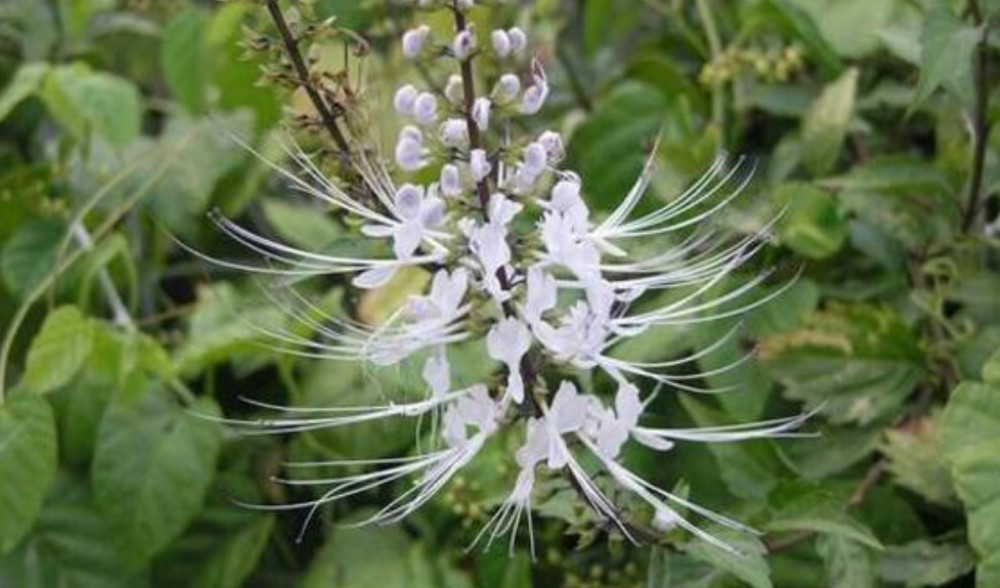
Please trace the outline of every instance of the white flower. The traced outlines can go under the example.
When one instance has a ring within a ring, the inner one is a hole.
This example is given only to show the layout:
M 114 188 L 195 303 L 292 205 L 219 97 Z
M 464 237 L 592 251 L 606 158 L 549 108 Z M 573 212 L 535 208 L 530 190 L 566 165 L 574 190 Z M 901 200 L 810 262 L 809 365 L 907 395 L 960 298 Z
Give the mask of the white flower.
M 414 111 L 414 105 L 418 95 L 418 90 L 412 85 L 408 84 L 399 88 L 395 94 L 393 103 L 396 112 L 404 116 L 412 116 Z
M 424 156 L 423 134 L 416 127 L 410 126 L 402 128 L 395 149 L 395 159 L 400 168 L 407 171 L 415 171 L 427 165 Z
M 510 38 L 507 32 L 502 30 L 494 30 L 491 34 L 491 40 L 494 52 L 498 58 L 506 58 L 511 52 L 511 43 Z
M 545 170 L 547 155 L 545 148 L 540 144 L 536 142 L 530 144 L 524 149 L 523 158 L 523 165 L 525 172 L 532 177 L 536 177 Z
M 551 405 L 542 418 L 529 421 L 526 442 L 517 452 L 517 462 L 522 469 L 533 467 L 542 461 L 546 462 L 547 467 L 554 470 L 564 467 L 571 458 L 562 436 L 579 431 L 584 427 L 590 403 L 589 398 L 578 394 L 576 387 L 570 381 L 562 381 Z
M 451 404 L 445 414 L 443 436 L 451 447 L 461 447 L 467 445 L 474 435 L 488 435 L 493 433 L 497 428 L 498 409 L 496 404 L 489 396 L 488 389 L 481 384 L 473 387 Z M 470 435 L 470 428 L 476 431 Z
M 442 194 L 448 197 L 455 197 L 461 194 L 462 189 L 459 171 L 459 168 L 454 164 L 448 164 L 442 165 L 439 182 Z
M 525 303 L 522 310 L 525 320 L 531 325 L 537 324 L 541 319 L 542 314 L 554 308 L 557 302 L 558 289 L 555 278 L 547 272 L 539 265 L 534 265 L 527 271 Z
M 428 92 L 421 92 L 414 102 L 413 109 L 413 116 L 419 124 L 429 125 L 437 120 L 437 98 L 432 94 Z
M 551 209 L 567 218 L 574 230 L 574 234 L 585 235 L 589 227 L 589 209 L 580 195 L 580 183 L 576 178 L 568 180 L 561 180 L 553 187 L 549 204 Z
M 487 177 L 493 169 L 488 160 L 485 150 L 481 149 L 475 149 L 470 152 L 470 170 L 474 181 L 478 183 Z
M 455 57 L 460 60 L 467 60 L 476 46 L 476 39 L 474 31 L 471 25 L 467 28 L 459 32 L 455 37 L 452 43 L 452 52 Z
M 465 119 L 457 118 L 452 118 L 445 121 L 441 126 L 439 134 L 441 141 L 445 146 L 454 148 L 466 146 L 469 141 L 468 125 Z
M 422 25 L 414 29 L 411 29 L 405 32 L 402 38 L 402 51 L 404 56 L 409 59 L 417 57 L 421 52 L 430 33 L 430 27 L 426 25 Z
M 411 296 L 408 301 L 408 307 L 412 316 L 419 322 L 423 323 L 432 322 L 443 324 L 451 323 L 462 314 L 462 303 L 468 288 L 468 272 L 463 268 L 458 268 L 449 274 L 446 270 L 440 270 L 434 275 L 429 293 L 425 296 Z
M 524 385 L 520 369 L 521 360 L 530 347 L 532 338 L 529 329 L 520 321 L 515 318 L 509 317 L 500 321 L 492 327 L 487 336 L 487 347 L 489 355 L 493 358 L 506 364 L 508 372 L 507 393 L 516 403 L 521 403 L 524 398 Z
M 514 100 L 520 91 L 521 87 L 520 79 L 515 75 L 511 73 L 506 73 L 501 76 L 494 86 L 491 92 L 491 96 L 496 103 L 501 104 L 508 104 Z
M 417 249 L 428 231 L 440 227 L 444 220 L 444 203 L 439 197 L 427 195 L 425 189 L 411 184 L 404 184 L 396 194 L 395 203 L 396 213 L 402 222 L 397 225 L 392 229 L 393 247 L 396 258 L 404 260 L 410 258 Z M 379 236 L 380 232 L 366 226 L 368 235 Z
M 541 65 L 537 60 L 532 63 L 532 84 L 523 92 L 520 108 L 520 113 L 527 115 L 532 115 L 537 113 L 542 107 L 548 95 L 549 89 L 547 82 L 547 78 Z
M 451 382 L 450 371 L 450 366 L 446 354 L 444 346 L 438 346 L 431 354 L 426 361 L 422 372 L 422 376 L 430 388 L 434 397 L 441 397 L 450 391 Z
M 472 114 L 473 119 L 480 130 L 484 131 L 488 130 L 492 103 L 488 98 L 481 97 L 476 99 L 473 105 Z

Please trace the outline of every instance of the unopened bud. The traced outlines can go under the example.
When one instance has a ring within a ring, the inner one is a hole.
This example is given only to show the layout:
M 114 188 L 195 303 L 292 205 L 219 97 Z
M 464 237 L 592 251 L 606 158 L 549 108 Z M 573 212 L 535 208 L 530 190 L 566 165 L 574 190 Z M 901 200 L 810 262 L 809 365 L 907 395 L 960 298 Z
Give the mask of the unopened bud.
M 492 170 L 492 167 L 487 158 L 485 150 L 481 149 L 473 149 L 470 153 L 470 171 L 475 182 L 480 182 L 487 177 Z
M 402 42 L 402 48 L 403 54 L 407 59 L 412 59 L 418 56 L 422 50 L 426 40 L 430 33 L 430 29 L 426 24 L 421 26 L 407 31 L 403 34 Z
M 469 138 L 467 122 L 463 119 L 453 118 L 444 122 L 440 129 L 440 138 L 442 143 L 449 147 L 460 147 L 468 144 Z
M 508 56 L 511 52 L 511 41 L 508 33 L 502 30 L 494 30 L 491 34 L 491 39 L 493 50 L 497 57 L 504 58 Z
M 413 110 L 413 115 L 416 121 L 425 125 L 433 123 L 437 120 L 437 98 L 432 94 L 428 92 L 424 92 L 419 94 L 414 103 Z
M 395 94 L 393 104 L 397 113 L 404 116 L 412 116 L 414 111 L 414 105 L 419 93 L 416 88 L 412 85 L 407 84 L 399 88 Z

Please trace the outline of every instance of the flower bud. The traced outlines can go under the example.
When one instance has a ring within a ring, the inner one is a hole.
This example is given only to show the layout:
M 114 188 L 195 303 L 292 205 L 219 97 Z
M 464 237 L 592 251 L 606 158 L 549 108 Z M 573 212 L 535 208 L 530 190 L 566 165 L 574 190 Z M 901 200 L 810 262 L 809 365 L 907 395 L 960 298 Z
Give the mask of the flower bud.
M 487 158 L 485 150 L 481 149 L 473 149 L 470 153 L 470 170 L 475 182 L 480 182 L 487 177 L 492 170 L 492 167 Z
M 510 42 L 510 49 L 515 55 L 519 55 L 526 49 L 527 43 L 527 38 L 523 30 L 517 27 L 513 27 L 506 32 Z
M 413 171 L 419 169 L 425 165 L 422 133 L 415 127 L 408 125 L 401 130 L 395 149 L 395 155 L 396 161 L 400 168 L 407 171 Z
M 521 114 L 532 115 L 537 113 L 543 105 L 548 93 L 548 89 L 547 85 L 540 85 L 536 83 L 528 87 L 523 94 L 520 109 Z
M 488 130 L 491 107 L 491 103 L 488 98 L 480 97 L 475 100 L 472 111 L 472 117 L 477 126 L 480 130 L 484 131 Z
M 494 87 L 491 94 L 495 102 L 499 104 L 505 104 L 514 100 L 520 91 L 521 85 L 519 78 L 514 74 L 508 73 L 501 76 Z
M 425 125 L 433 123 L 437 120 L 437 98 L 432 94 L 428 92 L 422 92 L 415 100 L 413 108 L 413 115 L 416 121 Z
M 473 28 L 470 26 L 456 35 L 452 44 L 452 52 L 455 57 L 460 60 L 466 60 L 470 56 L 476 45 L 476 40 Z
M 426 24 L 421 26 L 407 31 L 403 34 L 402 42 L 402 48 L 403 54 L 407 59 L 412 59 L 418 56 L 422 50 L 426 40 L 430 33 L 430 29 Z
M 461 76 L 454 74 L 450 76 L 445 88 L 444 93 L 447 99 L 454 104 L 458 104 L 462 102 L 464 98 L 464 89 Z
M 523 157 L 524 169 L 531 177 L 536 177 L 544 171 L 547 160 L 547 153 L 543 146 L 536 142 L 528 145 L 524 150 Z
M 401 186 L 396 192 L 395 199 L 396 213 L 403 219 L 411 219 L 416 218 L 419 213 L 424 194 L 423 188 L 408 183 Z
M 494 30 L 491 34 L 491 40 L 493 49 L 496 56 L 502 59 L 508 56 L 511 52 L 511 42 L 508 33 L 502 30 Z
M 576 182 L 568 180 L 561 180 L 553 187 L 551 197 L 551 204 L 553 209 L 564 214 L 580 201 L 580 184 Z
M 544 131 L 539 137 L 537 142 L 543 146 L 547 154 L 549 161 L 554 163 L 562 160 L 565 156 L 565 150 L 562 138 L 559 134 L 553 131 Z
M 441 125 L 440 132 L 440 140 L 445 146 L 452 147 L 460 147 L 468 144 L 469 140 L 468 127 L 465 119 L 453 118 L 447 120 Z
M 413 115 L 414 105 L 418 95 L 418 90 L 412 85 L 408 84 L 399 88 L 395 94 L 393 104 L 397 113 L 404 116 L 409 116 Z
M 461 185 L 459 171 L 458 167 L 453 164 L 447 164 L 442 167 L 439 181 L 442 194 L 449 197 L 454 197 L 460 195 L 461 191 Z

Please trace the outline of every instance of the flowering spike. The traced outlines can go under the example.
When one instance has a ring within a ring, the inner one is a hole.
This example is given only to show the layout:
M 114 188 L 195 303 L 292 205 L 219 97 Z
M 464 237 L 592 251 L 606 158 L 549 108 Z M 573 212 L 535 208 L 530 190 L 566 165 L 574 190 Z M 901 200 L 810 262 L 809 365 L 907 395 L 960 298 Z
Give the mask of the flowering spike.
M 387 367 L 419 354 L 425 398 L 377 406 L 285 408 L 249 400 L 255 408 L 280 413 L 275 419 L 222 420 L 245 431 L 288 433 L 349 426 L 374 420 L 435 417 L 439 450 L 407 458 L 309 463 L 318 468 L 351 468 L 345 475 L 279 478 L 282 484 L 325 488 L 316 500 L 264 509 L 308 508 L 304 530 L 319 507 L 411 477 L 416 483 L 363 522 L 386 523 L 400 520 L 429 500 L 502 429 L 520 430 L 523 443 L 513 457 L 519 469 L 510 494 L 476 536 L 473 545 L 509 535 L 511 548 L 524 519 L 534 554 L 531 496 L 540 471 L 567 475 L 585 503 L 632 541 L 635 521 L 609 498 L 579 461 L 580 453 L 590 454 L 610 481 L 651 506 L 653 530 L 681 528 L 723 549 L 733 549 L 685 518 L 685 513 L 749 533 L 749 528 L 650 484 L 622 464 L 623 448 L 630 442 L 665 453 L 681 442 L 717 443 L 793 435 L 811 414 L 750 424 L 695 428 L 665 428 L 645 425 L 643 416 L 656 391 L 668 385 L 677 391 L 710 392 L 700 381 L 745 361 L 694 374 L 671 372 L 718 349 L 737 329 L 687 356 L 658 362 L 631 361 L 615 356 L 616 345 L 652 327 L 684 325 L 736 316 L 771 300 L 784 289 L 752 299 L 753 290 L 772 274 L 766 270 L 741 285 L 724 287 L 733 273 L 764 246 L 775 221 L 733 242 L 707 228 L 709 219 L 743 191 L 753 169 L 741 158 L 730 167 L 721 155 L 683 194 L 657 206 L 641 207 L 653 177 L 657 150 L 654 146 L 638 178 L 611 213 L 601 217 L 587 207 L 587 187 L 575 171 L 559 168 L 566 154 L 562 137 L 554 131 L 516 137 L 513 118 L 539 113 L 549 94 L 548 76 L 537 57 L 522 72 L 529 39 L 521 28 L 493 29 L 482 49 L 466 15 L 476 7 L 472 0 L 416 0 L 422 8 L 447 8 L 455 19 L 455 34 L 431 50 L 431 27 L 419 24 L 402 35 L 402 54 L 409 59 L 436 59 L 453 68 L 440 93 L 405 82 L 391 100 L 401 126 L 389 165 L 372 143 L 358 144 L 350 161 L 370 198 L 361 201 L 322 174 L 312 160 L 294 144 L 283 145 L 295 167 L 292 172 L 264 159 L 299 192 L 335 207 L 356 223 L 363 237 L 381 245 L 373 257 L 313 252 L 259 235 L 219 215 L 212 216 L 219 229 L 265 261 L 261 265 L 206 259 L 238 269 L 291 277 L 346 273 L 356 289 L 382 288 L 402 268 L 422 267 L 434 271 L 428 291 L 414 296 L 377 327 L 325 313 L 285 284 L 289 300 L 265 291 L 297 328 L 251 325 L 280 349 L 302 357 L 369 362 Z M 501 386 L 483 382 L 455 391 L 448 348 L 484 334 L 488 355 L 502 364 L 506 377 Z M 580 392 L 573 382 L 563 379 L 551 398 L 538 384 L 555 379 L 535 377 L 558 365 L 604 372 L 617 386 L 613 399 Z M 633 239 L 691 231 L 676 247 L 645 257 L 630 254 Z M 497 77 L 485 80 L 488 94 L 476 94 L 474 64 L 490 59 Z M 672 290 L 669 301 L 636 312 L 632 306 L 649 291 Z M 642 379 L 657 383 L 654 392 L 643 397 Z M 286 464 L 290 472 L 305 464 Z

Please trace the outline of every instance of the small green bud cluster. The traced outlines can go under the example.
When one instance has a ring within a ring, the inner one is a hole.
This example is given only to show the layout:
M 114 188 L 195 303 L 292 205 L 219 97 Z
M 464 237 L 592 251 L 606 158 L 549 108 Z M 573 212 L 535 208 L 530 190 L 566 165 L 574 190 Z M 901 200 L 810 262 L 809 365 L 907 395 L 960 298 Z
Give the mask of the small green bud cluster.
M 796 44 L 782 48 L 761 49 L 757 48 L 744 49 L 735 47 L 727 48 L 724 52 L 714 58 L 703 67 L 699 75 L 699 81 L 705 86 L 718 86 L 732 81 L 737 77 L 746 76 L 761 80 L 767 83 L 778 83 L 787 81 L 800 72 L 804 66 L 803 52 Z

